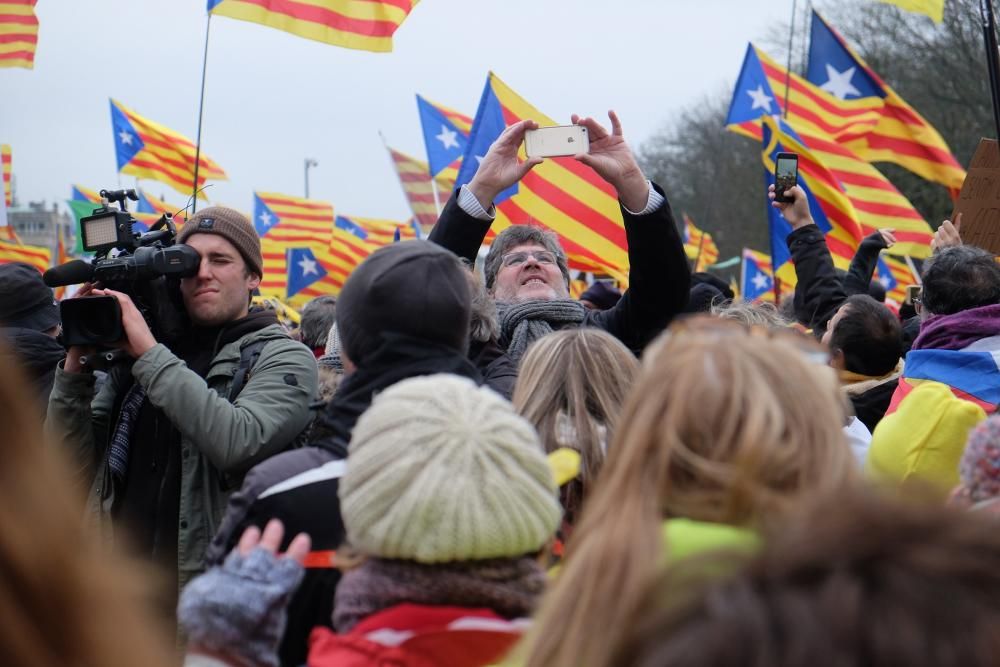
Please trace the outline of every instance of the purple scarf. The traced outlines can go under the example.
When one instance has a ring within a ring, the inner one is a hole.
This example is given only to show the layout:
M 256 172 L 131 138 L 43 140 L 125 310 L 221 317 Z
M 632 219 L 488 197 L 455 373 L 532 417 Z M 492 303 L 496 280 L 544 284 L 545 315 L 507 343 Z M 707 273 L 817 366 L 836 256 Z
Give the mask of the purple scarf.
M 971 309 L 948 315 L 933 315 L 922 323 L 918 337 L 914 341 L 912 349 L 962 350 L 982 339 L 1000 335 L 1000 305 L 990 305 Z

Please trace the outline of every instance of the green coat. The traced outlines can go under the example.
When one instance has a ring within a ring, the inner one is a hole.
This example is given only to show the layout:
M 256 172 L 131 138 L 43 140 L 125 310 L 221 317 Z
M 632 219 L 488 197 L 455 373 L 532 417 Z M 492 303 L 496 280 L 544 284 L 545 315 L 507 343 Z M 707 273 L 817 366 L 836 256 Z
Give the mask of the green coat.
M 181 433 L 181 482 L 178 533 L 178 575 L 181 588 L 202 570 L 203 555 L 225 511 L 230 491 L 238 489 L 244 474 L 255 464 L 282 450 L 309 422 L 311 402 L 317 394 L 317 366 L 311 351 L 291 338 L 275 323 L 221 347 L 203 380 L 162 344 L 157 344 L 134 362 L 130 373 L 146 391 L 148 400 L 165 414 Z M 110 415 L 120 389 L 113 373 L 96 397 L 93 373 L 70 374 L 58 368 L 49 404 L 48 421 L 70 450 L 83 483 L 90 486 L 87 505 L 100 530 L 108 539 L 113 539 L 110 516 L 115 500 L 107 453 L 116 415 Z M 243 345 L 256 340 L 268 340 L 235 404 L 227 399 Z

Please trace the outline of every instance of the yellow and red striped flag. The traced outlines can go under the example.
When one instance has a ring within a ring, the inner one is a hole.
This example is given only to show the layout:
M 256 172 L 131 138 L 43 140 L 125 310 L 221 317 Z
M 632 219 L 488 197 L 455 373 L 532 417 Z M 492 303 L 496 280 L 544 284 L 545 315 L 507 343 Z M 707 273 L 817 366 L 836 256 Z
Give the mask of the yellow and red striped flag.
M 812 16 L 812 24 L 807 78 L 810 82 L 840 99 L 866 98 L 883 101 L 879 122 L 869 133 L 847 144 L 858 156 L 870 162 L 889 162 L 897 164 L 930 181 L 939 183 L 952 190 L 956 197 L 965 179 L 965 172 L 938 131 L 879 77 L 847 43 L 815 10 Z
M 12 190 L 12 153 L 10 145 L 0 145 L 0 173 L 2 173 L 3 191 L 3 205 L 2 215 L 0 215 L 0 236 L 7 239 L 20 243 L 13 226 L 9 223 L 8 210 L 13 205 Z
M 401 185 L 414 217 L 426 235 L 437 221 L 438 213 L 435 203 L 432 183 L 427 164 L 395 149 L 387 147 Z M 451 195 L 454 185 L 454 179 L 449 179 L 444 175 L 436 179 L 442 207 Z
M 718 260 L 719 251 L 710 233 L 699 230 L 685 212 L 682 216 L 683 228 L 682 237 L 688 259 L 694 262 L 696 272 L 704 271 Z
M 70 255 L 67 253 L 64 238 L 63 230 L 62 226 L 57 226 L 57 255 L 55 264 L 56 266 L 64 264 L 70 260 Z M 60 300 L 65 296 L 66 286 L 54 288 L 55 298 Z
M 37 45 L 39 23 L 34 11 L 37 0 L 0 0 L 0 67 L 16 67 L 32 69 Z
M 12 192 L 12 151 L 10 145 L 0 145 L 0 166 L 2 166 L 3 196 L 7 207 L 9 208 L 13 205 Z
M 0 264 L 15 262 L 21 262 L 29 264 L 38 269 L 41 274 L 51 266 L 51 250 L 45 247 L 26 245 L 0 240 Z
M 928 257 L 933 232 L 913 206 L 882 173 L 847 147 L 850 142 L 868 135 L 880 121 L 882 100 L 873 98 L 841 100 L 796 75 L 791 73 L 786 118 L 781 119 L 811 152 L 816 161 L 829 171 L 852 205 L 853 211 L 845 210 L 840 213 L 852 216 L 852 224 L 859 225 L 864 236 L 880 228 L 897 229 L 898 251 L 914 257 Z M 727 124 L 731 131 L 760 139 L 762 118 L 780 113 L 785 107 L 784 98 L 774 91 L 784 91 L 787 70 L 750 44 L 734 93 Z M 828 216 L 835 217 L 838 212 L 826 210 Z
M 393 49 L 392 37 L 419 0 L 207 0 L 208 13 L 261 24 L 305 38 L 341 47 L 377 52 L 389 52 Z
M 111 99 L 111 115 L 118 168 L 120 172 L 165 183 L 183 195 L 190 195 L 193 190 L 196 148 L 194 143 L 182 135 L 158 123 L 143 117 L 116 101 Z M 227 180 L 225 172 L 202 150 L 199 154 L 198 187 L 203 186 L 206 180 Z
M 904 303 L 908 286 L 918 284 L 917 279 L 906 259 L 884 254 L 881 255 L 877 264 L 873 279 L 879 281 L 886 290 L 886 298 L 894 303 L 898 307 Z
M 517 184 L 500 195 L 496 200 L 497 216 L 491 228 L 497 233 L 512 224 L 532 224 L 549 228 L 557 234 L 569 258 L 570 268 L 595 273 L 606 273 L 627 287 L 628 273 L 628 257 L 624 226 L 616 191 L 590 168 L 572 158 L 553 158 L 546 160 L 531 171 Z M 505 127 L 524 119 L 533 119 L 541 125 L 557 125 L 555 121 L 531 105 L 491 72 L 481 99 L 457 183 L 467 183 L 475 173 L 479 161 Z
M 333 260 L 329 255 L 334 219 L 333 206 L 327 202 L 303 198 L 277 193 L 255 192 L 253 221 L 256 231 L 261 238 L 264 261 L 264 274 L 260 287 L 261 294 L 275 296 L 297 307 L 314 297 L 324 294 L 336 294 L 343 283 L 343 276 L 333 271 Z M 295 270 L 287 262 L 288 250 L 308 249 L 326 273 L 317 280 L 297 290 L 289 297 L 289 272 Z

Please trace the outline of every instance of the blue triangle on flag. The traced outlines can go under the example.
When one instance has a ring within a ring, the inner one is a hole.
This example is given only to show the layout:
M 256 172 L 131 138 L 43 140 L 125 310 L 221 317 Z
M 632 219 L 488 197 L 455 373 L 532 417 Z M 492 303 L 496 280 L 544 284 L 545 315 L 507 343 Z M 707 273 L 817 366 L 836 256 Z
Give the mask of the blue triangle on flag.
M 456 160 L 462 157 L 465 152 L 469 137 L 450 120 L 436 107 L 417 94 L 417 102 L 428 159 L 428 163 L 431 175 L 436 176 Z
M 119 171 L 126 165 L 144 148 L 144 144 L 135 128 L 123 112 L 112 100 L 111 105 L 111 115 L 118 170 Z
M 456 182 L 456 188 L 466 184 L 472 179 L 478 169 L 480 162 L 494 142 L 506 127 L 502 107 L 491 85 L 492 80 L 489 76 L 471 129 L 468 143 Z M 516 183 L 496 196 L 493 203 L 498 204 L 518 193 L 518 184 Z
M 811 21 L 811 31 L 807 78 L 812 83 L 842 99 L 855 99 L 869 97 L 886 97 L 887 93 L 849 51 L 827 23 L 814 10 Z
M 300 247 L 296 248 L 287 248 L 286 253 L 287 275 L 287 294 L 289 298 L 318 281 L 327 275 L 326 269 L 316 257 L 311 249 L 307 247 Z
M 259 196 L 255 192 L 254 197 L 254 216 L 253 221 L 255 229 L 260 237 L 264 237 L 268 232 L 271 229 L 280 222 L 280 218 L 265 204 Z

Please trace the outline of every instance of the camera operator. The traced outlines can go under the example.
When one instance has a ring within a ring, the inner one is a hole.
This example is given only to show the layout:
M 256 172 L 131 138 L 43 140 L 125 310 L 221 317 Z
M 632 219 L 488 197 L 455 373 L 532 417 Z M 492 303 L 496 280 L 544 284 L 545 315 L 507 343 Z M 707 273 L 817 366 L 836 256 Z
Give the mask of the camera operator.
M 124 532 L 130 544 L 162 566 L 177 583 L 174 594 L 201 571 L 204 552 L 226 507 L 228 496 L 252 466 L 287 447 L 310 420 L 310 403 L 317 392 L 317 366 L 308 348 L 290 339 L 272 311 L 249 311 L 250 295 L 262 279 L 261 243 L 250 220 L 235 210 L 212 206 L 191 217 L 177 238 L 200 254 L 199 272 L 179 282 L 184 307 L 193 326 L 171 349 L 157 341 L 133 300 L 122 292 L 86 285 L 80 294 L 112 296 L 120 303 L 125 338 L 114 344 L 132 359 L 113 368 L 105 386 L 95 395 L 93 374 L 80 362 L 89 350 L 71 346 L 63 367 L 57 368 L 48 416 L 71 448 L 81 476 L 91 485 L 87 508 L 98 516 L 101 527 Z M 251 344 L 260 352 L 237 398 L 230 402 L 230 389 L 241 368 L 241 350 Z M 172 614 L 177 598 L 165 600 Z

